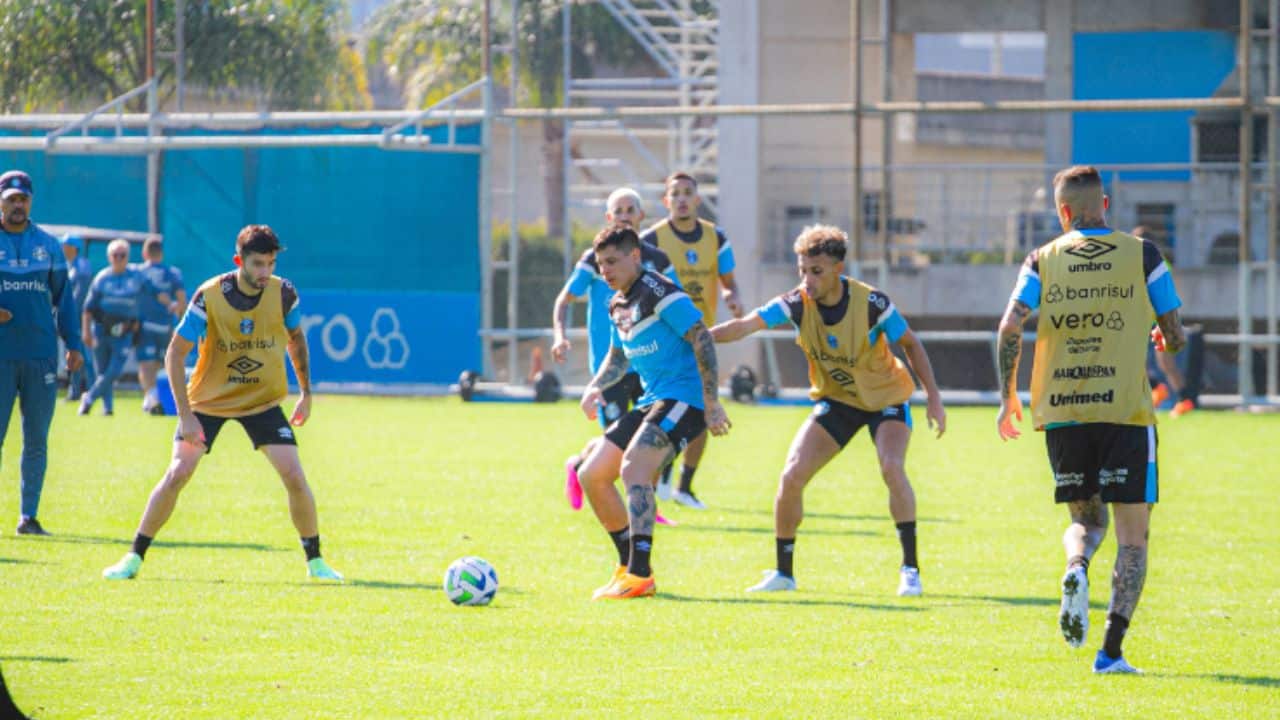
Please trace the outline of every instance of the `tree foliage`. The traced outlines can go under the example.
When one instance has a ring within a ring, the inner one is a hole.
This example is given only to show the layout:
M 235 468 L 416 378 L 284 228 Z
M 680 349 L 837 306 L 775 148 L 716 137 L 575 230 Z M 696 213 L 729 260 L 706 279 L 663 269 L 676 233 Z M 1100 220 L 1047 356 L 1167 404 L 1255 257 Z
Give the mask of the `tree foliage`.
M 346 10 L 345 0 L 186 0 L 184 18 L 185 84 L 212 100 L 234 98 L 237 105 L 250 105 L 258 109 L 342 109 L 368 106 L 362 59 L 341 37 Z M 145 82 L 146 0 L 0 0 L 0 111 L 81 110 L 103 102 Z M 165 0 L 156 3 L 156 74 L 165 100 L 174 93 L 174 62 L 160 54 L 175 48 L 176 2 Z

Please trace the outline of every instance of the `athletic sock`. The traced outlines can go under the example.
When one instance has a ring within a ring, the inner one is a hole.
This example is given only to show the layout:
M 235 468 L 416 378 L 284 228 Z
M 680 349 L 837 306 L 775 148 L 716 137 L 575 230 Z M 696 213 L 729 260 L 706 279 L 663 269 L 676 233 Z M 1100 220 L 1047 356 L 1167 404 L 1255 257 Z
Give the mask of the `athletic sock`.
M 793 567 L 794 553 L 796 538 L 785 538 L 775 537 L 776 549 L 777 568 L 778 572 L 788 577 L 794 577 Z
M 1108 614 L 1106 626 L 1103 650 L 1109 657 L 1114 659 L 1122 656 L 1122 643 L 1130 621 L 1117 613 L 1112 612 Z
M 683 463 L 682 468 L 679 490 L 685 493 L 692 494 L 692 481 L 697 468 Z
M 320 557 L 320 540 L 319 535 L 309 537 L 305 537 L 301 538 L 301 543 L 308 561 Z
M 917 557 L 916 540 L 916 521 L 896 523 L 896 526 L 903 553 L 902 566 L 919 569 Z
M 650 559 L 653 537 L 645 535 L 632 535 L 630 539 L 630 556 L 628 566 L 628 573 L 640 577 L 649 577 L 652 573 L 650 565 Z
M 147 551 L 153 540 L 153 538 L 140 533 L 136 534 L 132 544 L 131 551 L 137 554 L 144 559 Z
M 672 473 L 673 463 L 668 463 L 663 469 L 660 478 L 660 483 L 670 485 Z
M 630 540 L 629 525 L 619 530 L 615 531 L 609 531 L 608 533 L 614 544 L 618 554 L 618 565 L 627 565 L 630 553 Z
M 1089 566 L 1089 559 L 1083 555 L 1076 555 L 1069 558 L 1067 564 L 1067 569 L 1070 570 L 1077 567 L 1082 568 L 1085 572 L 1087 574 Z

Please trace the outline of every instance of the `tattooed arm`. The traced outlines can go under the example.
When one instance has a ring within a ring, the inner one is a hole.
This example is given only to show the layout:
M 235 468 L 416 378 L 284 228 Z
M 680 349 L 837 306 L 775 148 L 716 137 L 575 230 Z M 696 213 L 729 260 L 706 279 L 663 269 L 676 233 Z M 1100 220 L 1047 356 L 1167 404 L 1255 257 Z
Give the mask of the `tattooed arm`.
M 719 401 L 718 390 L 718 369 L 714 346 L 714 340 L 704 324 L 698 320 L 685 334 L 684 339 L 692 346 L 702 383 L 706 424 L 712 435 L 725 435 L 731 426 L 724 410 Z
M 629 363 L 622 348 L 617 343 L 610 346 L 609 352 L 594 378 L 587 385 L 580 403 L 586 417 L 591 420 L 596 420 L 598 405 L 602 403 L 602 392 L 617 383 L 628 373 Z
M 302 426 L 309 418 L 311 406 L 311 380 L 309 366 L 309 353 L 304 330 L 299 326 L 289 331 L 289 340 L 287 346 L 287 350 L 297 378 L 300 394 L 291 418 L 291 423 L 296 426 Z
M 1156 345 L 1157 350 L 1170 354 L 1176 354 L 1186 347 L 1187 341 L 1178 310 L 1174 309 L 1157 317 L 1157 328 L 1152 331 L 1152 338 Z
M 997 430 L 1002 440 L 1015 439 L 1020 435 L 1020 431 L 1013 425 L 1013 419 L 1022 420 L 1022 404 L 1017 392 L 1017 372 L 1022 343 L 1023 326 L 1032 311 L 1027 305 L 1017 300 L 1011 300 L 999 326 L 997 346 L 1001 404 L 997 419 Z
M 569 305 L 582 299 L 569 292 L 568 288 L 563 288 L 555 300 L 553 311 L 553 330 L 554 336 L 551 350 L 553 358 L 557 363 L 564 363 L 567 353 L 571 348 L 571 344 L 567 338 L 565 332 L 566 318 Z

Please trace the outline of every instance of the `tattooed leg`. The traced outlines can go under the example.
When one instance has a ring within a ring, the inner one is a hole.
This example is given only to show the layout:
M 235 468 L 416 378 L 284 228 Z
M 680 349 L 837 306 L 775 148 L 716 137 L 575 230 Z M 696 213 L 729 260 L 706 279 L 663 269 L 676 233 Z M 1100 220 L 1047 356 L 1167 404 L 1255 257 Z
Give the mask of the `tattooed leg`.
M 623 457 L 622 478 L 628 496 L 628 510 L 633 534 L 652 535 L 656 514 L 653 481 L 659 471 L 673 456 L 673 447 L 665 432 L 655 425 L 645 422 Z
M 1147 566 L 1147 539 L 1149 526 L 1150 508 L 1145 504 L 1118 504 L 1113 507 L 1116 523 L 1116 534 L 1119 547 L 1114 571 L 1110 612 L 1129 619 L 1136 608 L 1144 585 Z
M 1072 563 L 1087 565 L 1104 539 L 1109 523 L 1107 507 L 1096 494 L 1087 500 L 1068 502 L 1071 521 L 1063 536 L 1063 543 L 1069 567 Z M 1083 559 L 1083 563 L 1079 563 L 1078 559 Z

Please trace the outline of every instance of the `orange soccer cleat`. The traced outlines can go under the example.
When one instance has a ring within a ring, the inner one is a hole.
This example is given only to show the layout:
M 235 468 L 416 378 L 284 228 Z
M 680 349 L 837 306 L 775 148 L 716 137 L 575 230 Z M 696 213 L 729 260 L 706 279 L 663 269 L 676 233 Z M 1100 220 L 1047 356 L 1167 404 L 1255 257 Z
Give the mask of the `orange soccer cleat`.
M 1163 383 L 1159 383 L 1152 391 L 1151 397 L 1153 405 L 1158 407 L 1164 403 L 1170 396 L 1170 392 L 1168 386 Z
M 648 577 L 641 577 L 624 572 L 621 576 L 612 581 L 609 585 L 597 592 L 593 599 L 600 600 L 611 600 L 628 599 L 652 596 L 656 594 L 656 584 L 652 575 Z
M 1169 415 L 1174 418 L 1180 417 L 1188 413 L 1194 409 L 1195 405 L 1193 401 L 1189 399 L 1184 399 L 1175 404 Z

